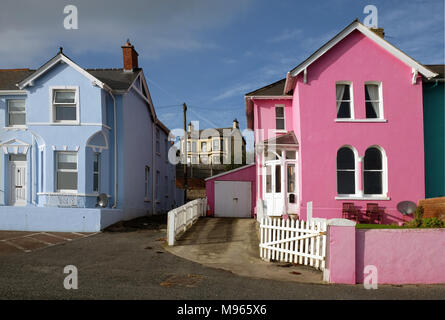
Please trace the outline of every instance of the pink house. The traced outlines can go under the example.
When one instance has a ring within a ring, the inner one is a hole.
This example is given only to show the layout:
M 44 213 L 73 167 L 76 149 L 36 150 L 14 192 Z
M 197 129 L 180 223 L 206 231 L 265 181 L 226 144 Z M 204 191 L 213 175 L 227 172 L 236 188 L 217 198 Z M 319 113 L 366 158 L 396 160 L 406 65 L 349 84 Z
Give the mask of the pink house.
M 342 216 L 342 203 L 349 202 L 364 210 L 368 202 L 377 203 L 384 211 L 383 223 L 401 222 L 405 219 L 395 208 L 400 201 L 408 200 L 416 202 L 425 197 L 423 120 L 422 107 L 422 75 L 429 79 L 435 74 L 383 39 L 383 29 L 371 30 L 356 20 L 299 65 L 287 73 L 286 78 L 247 94 L 245 98 L 248 128 L 255 130 L 256 158 L 256 212 L 272 216 L 279 216 L 285 213 L 298 214 L 305 220 L 307 202 L 313 201 L 313 217 L 338 218 Z

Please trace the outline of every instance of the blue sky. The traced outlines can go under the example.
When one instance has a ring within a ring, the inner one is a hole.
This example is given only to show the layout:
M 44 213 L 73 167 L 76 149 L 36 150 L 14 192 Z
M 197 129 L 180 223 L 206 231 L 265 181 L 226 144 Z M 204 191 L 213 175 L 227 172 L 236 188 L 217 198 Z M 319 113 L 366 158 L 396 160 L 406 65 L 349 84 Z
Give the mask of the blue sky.
M 76 1 L 43 0 L 39 1 L 7 0 L 2 2 L 0 17 L 0 68 L 37 68 L 57 53 L 59 46 L 63 46 L 66 54 L 84 68 L 122 67 L 121 45 L 129 38 L 139 53 L 139 61 L 144 70 L 159 118 L 171 129 L 183 127 L 181 103 L 185 102 L 189 105 L 188 120 L 199 120 L 200 128 L 231 126 L 232 119 L 238 118 L 241 128 L 245 129 L 244 94 L 282 78 L 290 70 L 356 18 L 364 19 L 363 7 L 371 3 L 378 8 L 378 24 L 385 29 L 386 39 L 420 62 L 426 64 L 444 64 L 444 0 L 387 1 L 359 1 L 355 0 L 307 1 L 227 0 L 223 1 L 183 0 L 144 1 L 140 0 Z M 65 30 L 63 26 L 63 7 L 68 4 L 76 5 L 79 12 L 79 30 Z

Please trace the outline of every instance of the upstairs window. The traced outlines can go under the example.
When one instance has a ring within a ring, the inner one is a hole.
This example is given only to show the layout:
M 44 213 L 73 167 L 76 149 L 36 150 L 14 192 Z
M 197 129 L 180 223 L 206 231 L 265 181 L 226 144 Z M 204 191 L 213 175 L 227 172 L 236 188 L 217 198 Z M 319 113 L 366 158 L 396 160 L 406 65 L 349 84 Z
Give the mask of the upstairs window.
M 25 100 L 21 99 L 22 100 L 8 100 L 8 126 L 24 126 L 26 123 L 26 115 L 25 104 Z
M 279 130 L 285 130 L 285 115 L 284 106 L 282 105 L 277 105 L 275 108 L 276 125 L 276 129 Z
M 158 128 L 156 130 L 156 151 L 159 155 L 160 153 L 160 132 Z
M 219 139 L 214 139 L 213 141 L 212 150 L 215 151 L 219 151 Z
M 347 194 L 355 194 L 355 156 L 353 150 L 347 147 L 343 147 L 337 151 L 337 193 L 346 195 Z
M 342 119 L 348 119 L 353 118 L 352 107 L 352 88 L 351 84 L 343 83 L 336 83 L 336 106 L 337 118 Z
M 54 89 L 53 92 L 52 102 L 53 106 L 53 122 L 78 122 L 78 104 L 77 91 L 74 89 Z
M 207 152 L 207 142 L 202 142 L 201 145 L 201 152 Z
M 365 84 L 365 94 L 366 114 L 366 118 L 371 119 L 377 118 L 382 118 L 381 111 L 381 110 L 380 84 L 375 84 L 367 83 L 369 84 Z

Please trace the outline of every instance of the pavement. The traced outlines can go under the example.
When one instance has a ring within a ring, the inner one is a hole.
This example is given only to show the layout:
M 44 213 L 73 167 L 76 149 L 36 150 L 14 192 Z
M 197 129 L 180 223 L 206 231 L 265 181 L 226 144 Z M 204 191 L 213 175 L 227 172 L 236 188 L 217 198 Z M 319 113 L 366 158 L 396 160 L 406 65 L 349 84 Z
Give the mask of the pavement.
M 284 300 L 307 299 L 445 299 L 445 285 L 421 285 L 399 286 L 379 285 L 378 290 L 367 290 L 361 285 L 328 285 L 245 277 L 226 270 L 206 266 L 174 255 L 165 250 L 166 230 L 166 216 L 154 216 L 118 224 L 101 233 L 28 252 L 19 251 L 2 254 L 0 258 L 0 300 L 11 299 L 135 299 L 199 300 L 220 299 L 240 300 L 279 299 Z M 75 265 L 78 271 L 78 289 L 66 290 L 63 284 L 66 276 L 63 269 L 68 265 Z
M 279 262 L 266 262 L 260 259 L 259 254 L 259 247 L 257 223 L 255 219 L 223 218 L 200 218 L 186 233 L 181 236 L 174 246 L 164 246 L 167 251 L 180 257 L 186 259 L 196 262 L 209 267 L 226 270 L 238 275 L 242 276 L 274 280 L 289 281 L 305 283 L 322 283 L 322 272 L 311 267 Z

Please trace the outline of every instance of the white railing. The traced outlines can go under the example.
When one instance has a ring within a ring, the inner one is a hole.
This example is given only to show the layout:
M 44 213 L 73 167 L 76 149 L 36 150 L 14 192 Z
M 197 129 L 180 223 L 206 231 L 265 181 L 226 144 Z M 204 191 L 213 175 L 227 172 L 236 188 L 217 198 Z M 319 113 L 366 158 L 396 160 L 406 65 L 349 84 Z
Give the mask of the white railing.
M 280 261 L 308 265 L 320 270 L 324 270 L 325 266 L 326 246 L 326 239 L 327 223 L 325 219 L 313 219 L 309 221 L 275 218 L 263 218 L 260 227 L 260 257 L 265 260 L 270 261 Z
M 174 245 L 177 237 L 188 229 L 196 222 L 199 217 L 206 215 L 207 205 L 207 198 L 202 198 L 191 201 L 180 207 L 174 209 L 168 212 L 167 234 L 168 240 L 168 245 Z

